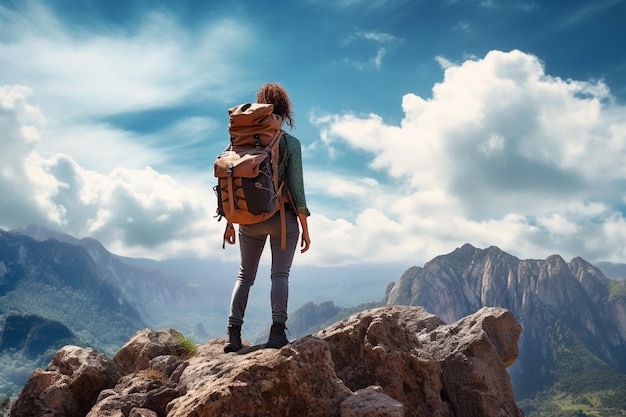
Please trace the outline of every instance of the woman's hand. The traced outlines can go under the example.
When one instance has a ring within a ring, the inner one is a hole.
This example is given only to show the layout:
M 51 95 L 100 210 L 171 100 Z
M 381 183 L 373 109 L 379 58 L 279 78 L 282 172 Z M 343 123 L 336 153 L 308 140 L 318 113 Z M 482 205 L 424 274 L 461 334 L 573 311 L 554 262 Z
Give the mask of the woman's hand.
M 310 240 L 308 228 L 307 218 L 305 214 L 300 214 L 299 212 L 298 217 L 298 218 L 300 222 L 302 230 L 301 245 L 301 253 L 305 252 L 309 249 L 310 245 Z
M 234 227 L 231 223 L 228 223 L 224 234 L 224 241 L 232 245 L 236 243 L 236 231 Z

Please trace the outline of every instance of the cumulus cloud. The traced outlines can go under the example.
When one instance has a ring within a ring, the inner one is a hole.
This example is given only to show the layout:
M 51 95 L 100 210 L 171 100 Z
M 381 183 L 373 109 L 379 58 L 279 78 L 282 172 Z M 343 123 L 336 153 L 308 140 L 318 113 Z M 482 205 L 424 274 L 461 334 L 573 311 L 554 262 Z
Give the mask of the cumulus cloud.
M 100 240 L 110 249 L 120 254 L 153 257 L 208 254 L 219 249 L 223 225 L 214 221 L 215 198 L 206 181 L 211 172 L 190 173 L 198 163 L 200 146 L 219 125 L 209 117 L 183 116 L 166 121 L 150 116 L 150 123 L 158 122 L 158 127 L 151 126 L 150 134 L 112 123 L 120 115 L 127 117 L 201 103 L 224 103 L 240 92 L 253 90 L 237 63 L 237 57 L 254 58 L 253 39 L 245 23 L 217 17 L 192 32 L 170 15 L 157 11 L 147 14 L 132 27 L 77 25 L 62 21 L 43 2 L 24 2 L 13 9 L 0 5 L 0 66 L 3 80 L 10 80 L 12 85 L 0 86 L 0 191 L 0 228 L 19 228 L 31 223 L 38 223 L 79 237 L 90 236 Z
M 101 240 L 111 250 L 129 255 L 157 257 L 160 253 L 171 256 L 192 255 L 207 255 L 218 249 L 222 226 L 214 222 L 215 201 L 207 190 L 198 189 L 189 184 L 183 185 L 169 175 L 162 174 L 149 167 L 141 169 L 117 168 L 106 174 L 83 168 L 69 155 L 56 154 L 49 158 L 40 157 L 35 148 L 46 120 L 40 111 L 28 103 L 30 89 L 18 86 L 2 86 L 0 91 L 0 147 L 4 150 L 1 154 L 0 188 L 4 194 L 0 204 L 3 228 L 31 223 L 41 224 L 79 237 L 88 236 Z
M 481 245 L 497 245 L 521 255 L 544 257 L 546 253 L 560 253 L 566 256 L 584 255 L 590 259 L 623 259 L 626 236 L 617 232 L 623 230 L 626 175 L 626 110 L 612 100 L 608 87 L 599 81 L 565 80 L 546 74 L 543 64 L 534 56 L 518 51 L 504 52 L 492 51 L 482 59 L 475 59 L 456 65 L 446 61 L 444 79 L 433 87 L 431 99 L 407 93 L 402 100 L 404 117 L 399 125 L 390 125 L 377 115 L 325 115 L 316 119 L 328 147 L 343 144 L 370 155 L 370 168 L 385 174 L 395 182 L 383 193 L 372 196 L 378 215 L 365 211 L 350 230 L 353 241 L 369 248 L 374 257 L 378 252 L 372 248 L 395 246 L 397 250 L 389 256 L 396 259 L 413 258 L 420 252 L 426 259 L 465 242 Z M 350 229 L 344 223 L 340 230 Z
M 4 222 L 21 224 L 33 216 L 40 216 L 44 213 L 39 208 L 40 204 L 45 203 L 47 190 L 55 186 L 55 182 L 41 174 L 41 170 L 34 169 L 27 162 L 39 138 L 39 126 L 44 122 L 44 118 L 38 109 L 28 104 L 26 97 L 32 93 L 28 88 L 20 86 L 0 87 L 0 136 L 2 151 L 0 155 L 0 178 L 3 194 L 0 200 L 0 206 Z M 24 182 L 29 183 L 31 177 L 41 177 L 37 187 L 24 187 Z M 18 205 L 22 210 L 12 210 L 14 204 Z

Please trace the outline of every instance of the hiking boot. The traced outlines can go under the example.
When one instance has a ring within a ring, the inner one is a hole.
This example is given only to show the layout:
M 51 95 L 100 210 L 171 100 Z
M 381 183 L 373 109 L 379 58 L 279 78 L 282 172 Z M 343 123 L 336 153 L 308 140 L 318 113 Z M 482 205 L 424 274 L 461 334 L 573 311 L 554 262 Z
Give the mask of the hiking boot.
M 228 343 L 224 347 L 224 352 L 226 353 L 235 352 L 239 351 L 242 347 L 241 334 L 241 326 L 229 325 L 228 328 Z
M 285 334 L 285 324 L 274 323 L 271 327 L 269 339 L 265 346 L 267 348 L 279 349 L 289 343 L 289 342 Z

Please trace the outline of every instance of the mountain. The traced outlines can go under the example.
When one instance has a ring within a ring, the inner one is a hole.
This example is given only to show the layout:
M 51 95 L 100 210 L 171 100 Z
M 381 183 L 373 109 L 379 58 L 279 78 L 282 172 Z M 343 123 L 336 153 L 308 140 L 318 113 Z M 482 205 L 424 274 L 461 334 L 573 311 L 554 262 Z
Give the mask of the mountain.
M 26 313 L 11 313 L 0 317 L 0 417 L 9 406 L 9 397 L 18 394 L 32 371 L 37 368 L 45 368 L 58 348 L 67 344 L 86 345 L 84 341 L 80 340 L 68 327 L 57 321 Z
M 157 261 L 125 258 L 112 254 L 99 241 L 89 238 L 78 239 L 34 224 L 13 233 L 32 237 L 39 242 L 51 242 L 50 245 L 65 244 L 73 246 L 78 251 L 86 255 L 86 266 L 98 280 L 115 289 L 118 294 L 117 298 L 136 310 L 144 327 L 164 328 L 174 326 L 182 331 L 191 333 L 205 322 L 214 317 L 225 318 L 224 307 L 216 308 L 215 304 L 224 304 L 222 300 L 230 298 L 230 287 L 227 291 L 214 284 L 215 280 L 206 279 L 203 283 L 189 278 L 182 263 L 187 261 L 181 260 L 174 269 L 164 270 Z M 211 274 L 211 267 L 203 264 L 205 277 Z M 129 335 L 124 335 L 113 348 L 117 348 Z M 220 332 L 224 332 L 221 325 Z
M 27 313 L 20 314 L 7 314 L 0 322 L 0 353 L 11 352 L 19 352 L 29 359 L 37 359 L 42 353 L 51 349 L 55 349 L 65 344 L 75 343 L 80 343 L 71 330 L 64 325 L 62 323 Z
M 398 304 L 423 307 L 447 322 L 453 322 L 485 306 L 502 307 L 511 311 L 524 328 L 520 341 L 520 354 L 518 362 L 509 369 L 518 399 L 531 398 L 547 390 L 565 386 L 565 381 L 572 383 L 572 375 L 578 375 L 580 384 L 584 377 L 592 374 L 603 380 L 594 382 L 599 390 L 605 390 L 604 401 L 609 402 L 613 398 L 608 391 L 615 388 L 626 388 L 626 280 L 610 280 L 597 268 L 579 257 L 567 263 L 557 254 L 542 260 L 529 259 L 521 260 L 495 247 L 479 249 L 467 244 L 446 255 L 438 256 L 423 266 L 409 268 L 388 293 L 386 302 L 390 305 Z M 619 404 L 626 411 L 626 404 L 623 399 Z
M 12 313 L 29 313 L 62 323 L 90 343 L 98 342 L 103 349 L 112 346 L 118 346 L 138 329 L 146 325 L 139 312 L 116 285 L 103 275 L 101 265 L 97 264 L 88 250 L 84 247 L 49 239 L 44 241 L 38 241 L 27 236 L 12 232 L 0 231 L 0 315 Z

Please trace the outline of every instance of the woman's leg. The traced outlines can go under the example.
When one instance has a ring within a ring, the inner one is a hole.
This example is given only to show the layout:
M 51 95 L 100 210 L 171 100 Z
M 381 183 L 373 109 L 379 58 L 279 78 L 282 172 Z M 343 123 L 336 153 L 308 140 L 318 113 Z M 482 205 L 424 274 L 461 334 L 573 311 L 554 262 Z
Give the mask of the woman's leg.
M 280 215 L 272 217 L 272 231 L 270 235 L 270 242 L 272 253 L 271 278 L 271 296 L 272 319 L 273 323 L 284 325 L 287 319 L 287 310 L 289 287 L 289 275 L 299 237 L 299 227 L 295 213 L 288 209 L 285 214 L 286 216 L 286 250 L 281 250 L 281 240 Z
M 260 259 L 266 242 L 267 234 L 256 225 L 239 225 L 239 240 L 241 260 L 239 273 L 233 291 L 231 299 L 230 314 L 228 320 L 230 326 L 242 326 L 250 289 L 254 283 Z

